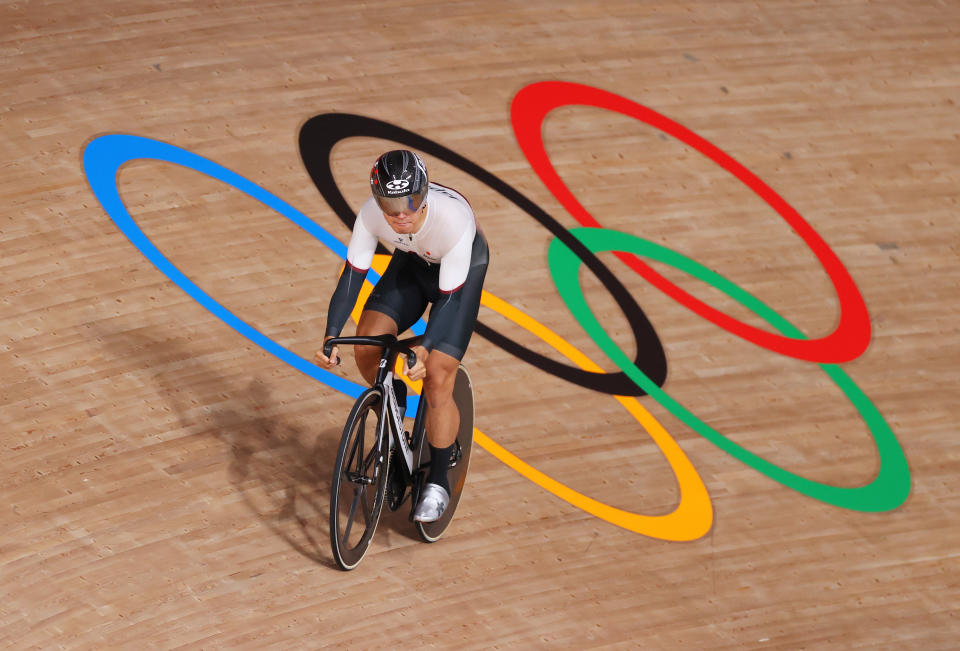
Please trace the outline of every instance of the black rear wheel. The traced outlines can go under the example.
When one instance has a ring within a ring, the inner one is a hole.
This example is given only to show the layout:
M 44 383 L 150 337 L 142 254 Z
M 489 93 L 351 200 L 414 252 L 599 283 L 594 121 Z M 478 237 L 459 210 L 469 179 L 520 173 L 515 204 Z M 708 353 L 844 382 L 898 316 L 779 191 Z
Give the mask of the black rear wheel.
M 455 446 L 448 473 L 448 479 L 451 489 L 450 502 L 439 520 L 429 523 L 416 522 L 417 531 L 423 541 L 432 543 L 440 539 L 452 520 L 462 494 L 469 466 L 473 440 L 474 420 L 474 397 L 471 379 L 465 367 L 461 365 L 458 369 L 453 395 L 460 414 L 460 425 Z M 421 440 L 421 444 L 425 449 L 427 442 Z M 423 473 L 423 481 L 426 481 L 426 473 Z M 428 451 L 425 457 L 429 457 Z
M 355 568 L 365 556 L 376 529 L 383 504 L 389 465 L 388 437 L 379 435 L 387 423 L 381 421 L 382 397 L 378 389 L 370 388 L 358 398 L 347 420 L 341 440 L 332 478 L 330 512 L 330 532 L 332 551 L 337 564 L 346 571 Z

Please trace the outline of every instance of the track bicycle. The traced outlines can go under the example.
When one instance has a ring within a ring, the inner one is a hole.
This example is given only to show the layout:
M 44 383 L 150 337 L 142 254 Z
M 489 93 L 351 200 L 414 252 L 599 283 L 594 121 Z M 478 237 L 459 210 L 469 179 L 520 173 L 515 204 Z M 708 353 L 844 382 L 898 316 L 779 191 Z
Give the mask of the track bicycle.
M 340 568 L 351 571 L 360 563 L 368 550 L 377 526 L 384 502 L 391 511 L 397 511 L 409 497 L 411 504 L 409 520 L 413 521 L 414 512 L 429 473 L 430 455 L 425 428 L 427 400 L 421 396 L 411 432 L 404 431 L 403 419 L 393 387 L 394 369 L 398 355 L 405 354 L 409 369 L 416 365 L 416 356 L 410 347 L 419 343 L 420 337 L 398 340 L 393 334 L 369 337 L 336 337 L 324 343 L 324 354 L 329 357 L 333 346 L 339 344 L 381 346 L 382 352 L 375 383 L 358 397 L 346 421 L 337 455 L 332 478 L 330 512 L 330 536 L 333 555 Z M 439 539 L 450 524 L 461 496 L 469 464 L 473 438 L 474 402 L 472 383 L 466 368 L 461 363 L 456 374 L 453 396 L 460 413 L 460 424 L 448 474 L 450 486 L 450 502 L 440 519 L 434 522 L 415 522 L 416 528 L 423 541 L 432 543 Z

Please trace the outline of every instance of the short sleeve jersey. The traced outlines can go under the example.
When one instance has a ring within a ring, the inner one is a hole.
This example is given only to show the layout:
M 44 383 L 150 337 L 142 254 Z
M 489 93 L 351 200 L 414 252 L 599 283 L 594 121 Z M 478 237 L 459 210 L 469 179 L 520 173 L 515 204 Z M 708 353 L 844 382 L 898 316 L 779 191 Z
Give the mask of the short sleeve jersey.
M 354 269 L 367 270 L 371 264 L 378 240 L 403 251 L 414 253 L 427 262 L 440 265 L 439 274 L 439 289 L 445 293 L 454 292 L 462 286 L 469 272 L 473 242 L 477 230 L 474 212 L 465 198 L 455 190 L 430 182 L 426 200 L 427 208 L 424 223 L 416 233 L 400 234 L 393 231 L 373 197 L 367 200 L 359 211 L 348 248 L 347 261 Z

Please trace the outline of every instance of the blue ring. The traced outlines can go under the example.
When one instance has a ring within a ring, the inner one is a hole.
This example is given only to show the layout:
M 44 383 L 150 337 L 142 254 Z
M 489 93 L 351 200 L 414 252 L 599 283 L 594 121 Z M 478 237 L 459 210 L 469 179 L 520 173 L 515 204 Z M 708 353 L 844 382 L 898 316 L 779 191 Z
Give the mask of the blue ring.
M 339 257 L 345 261 L 347 247 L 324 229 L 284 201 L 247 179 L 207 159 L 175 146 L 139 136 L 112 134 L 95 138 L 85 149 L 83 159 L 84 171 L 93 193 L 112 220 L 145 257 L 185 292 L 223 322 L 267 352 L 314 379 L 355 399 L 366 387 L 346 380 L 307 361 L 269 338 L 236 316 L 211 297 L 172 264 L 146 236 L 130 215 L 119 195 L 116 180 L 118 169 L 130 160 L 149 159 L 174 163 L 221 181 L 243 192 L 284 216 L 318 240 Z M 417 395 L 408 399 L 407 416 L 414 416 L 419 400 Z M 426 325 L 422 319 L 411 328 L 415 335 L 422 334 Z M 372 282 L 376 283 L 381 276 L 371 269 Z

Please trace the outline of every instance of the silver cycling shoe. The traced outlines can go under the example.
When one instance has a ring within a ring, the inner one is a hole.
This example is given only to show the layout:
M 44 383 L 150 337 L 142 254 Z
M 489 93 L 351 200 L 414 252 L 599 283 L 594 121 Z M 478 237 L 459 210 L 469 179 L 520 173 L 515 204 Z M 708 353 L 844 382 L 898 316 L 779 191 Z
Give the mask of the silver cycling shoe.
M 437 521 L 442 515 L 449 503 L 450 498 L 448 492 L 442 487 L 433 483 L 427 483 L 424 489 L 423 494 L 414 514 L 414 521 L 427 523 Z

